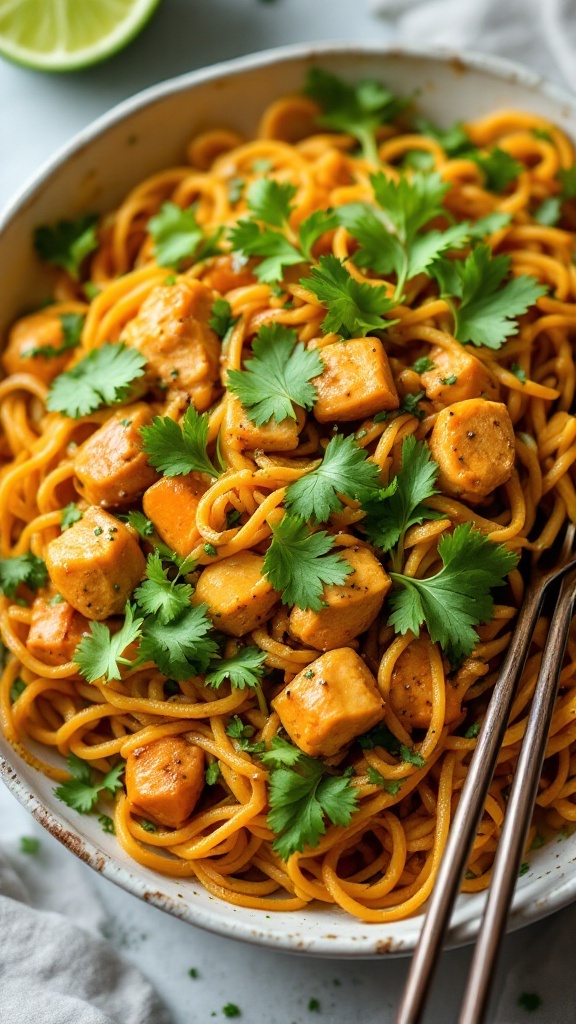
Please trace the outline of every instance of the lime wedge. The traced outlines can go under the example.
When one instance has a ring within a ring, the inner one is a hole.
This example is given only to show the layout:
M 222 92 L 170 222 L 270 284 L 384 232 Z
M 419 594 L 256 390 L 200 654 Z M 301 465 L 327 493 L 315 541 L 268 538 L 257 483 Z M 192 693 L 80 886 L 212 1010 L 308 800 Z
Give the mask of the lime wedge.
M 69 71 L 88 66 L 103 60 L 125 47 L 143 29 L 161 0 L 0 0 L 0 54 L 16 62 L 36 69 L 48 71 Z

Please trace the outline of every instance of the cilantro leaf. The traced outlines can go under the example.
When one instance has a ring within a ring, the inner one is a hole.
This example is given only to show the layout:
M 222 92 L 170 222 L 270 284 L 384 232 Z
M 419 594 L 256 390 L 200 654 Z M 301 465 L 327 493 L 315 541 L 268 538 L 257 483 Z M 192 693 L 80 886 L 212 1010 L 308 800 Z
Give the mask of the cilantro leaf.
M 21 853 L 34 856 L 38 853 L 41 847 L 40 840 L 36 837 L 22 836 L 20 839 L 20 851 Z
M 102 406 L 110 406 L 121 402 L 127 397 L 132 383 L 143 375 L 146 360 L 138 350 L 126 346 L 122 343 L 113 344 L 106 342 L 98 349 L 94 349 L 73 367 L 55 378 L 48 393 L 46 403 L 48 409 L 53 412 L 60 412 L 72 418 L 78 418 L 97 410 Z
M 481 218 L 470 225 L 470 235 L 471 239 L 483 240 L 488 235 L 496 232 L 507 226 L 511 223 L 511 215 L 507 213 L 494 212 Z
M 256 687 L 264 673 L 264 663 L 267 653 L 254 646 L 247 646 L 239 650 L 233 657 L 225 659 L 213 659 L 210 663 L 204 684 L 217 688 L 228 678 L 233 688 L 242 689 L 246 687 Z
M 247 192 L 247 203 L 248 207 L 256 219 L 271 226 L 282 227 L 287 223 L 294 208 L 292 202 L 297 190 L 296 186 L 287 182 L 281 183 L 271 178 L 259 178 L 252 182 Z
M 251 724 L 244 725 L 239 716 L 234 715 L 226 728 L 226 734 L 234 740 L 234 745 L 238 750 L 261 755 L 266 749 L 265 743 L 260 742 L 255 744 L 250 741 L 256 730 Z
M 103 814 L 98 815 L 98 821 L 101 826 L 103 832 L 109 834 L 115 834 L 115 828 L 113 820 L 109 815 Z
M 447 155 L 454 157 L 467 153 L 473 147 L 470 138 L 461 122 L 455 122 L 445 130 L 435 125 L 430 121 L 422 117 L 417 117 L 414 122 L 415 128 L 421 133 L 435 140 L 444 150 Z
M 555 226 L 559 221 L 561 214 L 561 208 L 562 200 L 560 196 L 549 196 L 534 210 L 533 215 L 535 221 L 540 224 L 547 226 Z
M 24 351 L 26 357 L 34 358 L 38 357 L 51 358 L 56 357 L 79 346 L 81 341 L 81 336 L 86 317 L 84 315 L 75 313 L 64 313 L 59 316 L 61 324 L 62 334 L 62 343 L 57 347 L 50 345 L 39 346 Z
M 401 744 L 399 752 L 402 759 L 405 763 L 411 764 L 418 768 L 422 768 L 426 765 L 426 761 L 421 754 L 405 745 Z
M 440 282 L 441 290 L 446 294 L 452 294 L 461 300 L 458 309 L 454 311 L 455 326 L 454 335 L 463 344 L 471 342 L 477 346 L 484 345 L 492 349 L 498 349 L 507 338 L 517 333 L 518 326 L 516 318 L 536 303 L 537 299 L 546 293 L 546 288 L 530 276 L 524 275 L 514 278 L 503 286 L 503 282 L 510 269 L 511 258 L 505 254 L 492 258 L 489 245 L 478 245 L 463 262 L 449 263 L 441 259 L 433 265 L 432 272 Z
M 147 229 L 153 240 L 153 254 L 158 266 L 178 269 L 183 261 L 192 257 L 203 258 L 216 252 L 218 234 L 207 239 L 197 222 L 193 205 L 185 210 L 170 201 L 163 203 L 158 213 L 148 221 Z
M 395 321 L 385 320 L 383 315 L 394 308 L 395 303 L 387 297 L 385 287 L 357 281 L 351 276 L 342 262 L 334 254 L 320 257 L 319 266 L 311 268 L 311 276 L 300 280 L 301 285 L 315 294 L 322 304 L 327 307 L 327 313 L 322 323 L 323 334 L 334 332 L 347 338 L 364 336 L 373 330 L 383 330 L 391 326 Z
M 316 67 L 308 72 L 304 92 L 322 108 L 322 114 L 316 119 L 320 125 L 329 129 L 353 135 L 359 142 L 366 158 L 376 163 L 378 158 L 375 135 L 380 126 L 393 120 L 400 111 L 404 109 L 408 101 L 400 99 L 379 82 L 368 79 L 352 85 L 323 69 Z
M 226 385 L 228 390 L 237 395 L 250 420 L 258 426 L 267 423 L 273 418 L 278 424 L 288 417 L 296 420 L 295 404 L 311 410 L 318 393 L 311 380 L 323 372 L 324 364 L 316 350 L 307 350 L 302 343 L 297 343 L 295 331 L 278 324 L 262 326 L 252 345 L 254 357 L 246 362 L 246 370 L 229 370 Z
M 316 210 L 302 222 L 298 231 L 299 242 L 303 255 L 308 262 L 313 262 L 312 248 L 316 241 L 324 234 L 335 229 L 338 225 L 339 221 L 335 212 L 330 210 Z
M 431 459 L 429 446 L 424 442 L 418 442 L 412 435 L 404 439 L 402 446 L 402 467 L 389 486 L 373 493 L 361 502 L 366 512 L 364 527 L 372 543 L 383 551 L 388 551 L 397 544 L 411 526 L 422 523 L 425 519 L 439 518 L 442 514 L 426 506 L 426 499 L 437 493 L 436 482 L 438 474 L 438 464 Z
M 124 771 L 126 765 L 121 761 L 97 782 L 92 783 L 92 775 L 89 765 L 70 752 L 67 758 L 67 764 L 73 779 L 57 787 L 54 792 L 58 799 L 80 813 L 90 813 L 102 792 L 106 791 L 113 796 L 123 785 L 120 778 Z
M 145 516 L 144 513 L 137 510 L 132 510 L 125 516 L 119 517 L 124 520 L 134 529 L 135 529 L 141 538 L 146 541 L 152 537 L 155 532 L 155 528 L 154 523 Z
M 219 763 L 217 760 L 209 763 L 205 771 L 205 778 L 207 786 L 213 786 L 220 780 L 221 772 Z
M 122 657 L 127 647 L 138 640 L 141 635 L 142 617 L 135 617 L 135 608 L 127 602 L 125 609 L 125 620 L 120 630 L 112 635 L 110 628 L 103 623 L 94 621 L 90 623 L 90 633 L 83 636 L 74 653 L 74 660 L 84 678 L 91 683 L 100 678 L 109 681 L 122 678 L 119 665 L 129 665 L 133 664 Z
M 233 250 L 245 258 L 255 256 L 263 258 L 261 263 L 255 268 L 254 273 L 261 282 L 272 284 L 282 279 L 284 267 L 298 264 L 304 262 L 304 255 L 285 236 L 281 231 L 261 227 L 254 220 L 241 219 L 230 231 L 228 237 Z
M 264 764 L 275 767 L 286 766 L 291 767 L 298 763 L 302 755 L 302 751 L 291 743 L 279 736 L 276 736 L 272 739 L 270 749 L 262 753 L 261 758 Z
M 413 363 L 412 368 L 415 372 L 421 375 L 422 374 L 431 370 L 435 368 L 436 364 L 432 360 L 427 357 L 420 357 Z
M 381 787 L 387 791 L 390 795 L 395 796 L 397 795 L 402 785 L 402 780 L 387 780 L 375 769 L 371 765 L 368 766 L 367 775 L 370 783 Z
M 32 590 L 36 590 L 46 585 L 48 578 L 48 574 L 45 562 L 31 552 L 19 556 L 0 559 L 0 591 L 8 597 L 14 597 L 17 587 L 21 584 L 25 584 Z
M 420 233 L 422 228 L 437 216 L 447 214 L 442 202 L 448 186 L 437 173 L 428 174 L 414 173 L 410 179 L 404 176 L 397 183 L 380 172 L 370 177 L 378 208 L 366 203 L 354 203 L 343 206 L 338 211 L 338 219 L 362 246 L 354 256 L 354 261 L 358 266 L 371 269 L 381 276 L 394 272 L 397 278 L 396 297 L 400 296 L 407 280 L 426 270 L 437 257 L 448 250 L 462 248 L 470 234 L 470 225 L 466 222 L 453 225 L 442 231 L 434 230 Z
M 145 615 L 157 615 L 160 623 L 166 623 L 171 621 L 188 608 L 193 591 L 193 587 L 189 584 L 177 582 L 178 577 L 171 581 L 162 565 L 162 559 L 159 552 L 156 550 L 147 557 L 146 571 L 147 579 L 135 590 L 134 597 L 139 607 Z
M 305 846 L 314 848 L 325 831 L 325 817 L 334 824 L 348 825 L 357 804 L 357 791 L 351 783 L 350 776 L 346 774 L 338 776 L 327 771 L 322 761 L 310 757 L 294 747 L 294 754 L 282 766 L 273 768 L 270 773 L 269 790 L 269 799 L 271 810 L 267 818 L 268 825 L 277 834 L 272 847 L 285 861 L 296 851 L 302 852 Z M 271 753 L 278 749 L 278 737 L 272 740 L 272 750 L 261 755 L 264 762 L 269 763 Z M 284 758 L 289 744 L 281 740 L 284 747 Z
M 86 215 L 72 222 L 63 220 L 58 222 L 54 227 L 42 226 L 36 229 L 34 235 L 34 245 L 39 259 L 65 269 L 74 279 L 78 279 L 81 266 L 85 258 L 98 247 L 96 228 L 98 218 L 94 215 Z
M 166 676 L 182 681 L 206 671 L 212 657 L 218 653 L 218 644 L 208 635 L 212 630 L 212 623 L 206 613 L 207 605 L 191 606 L 176 618 L 166 623 L 161 623 L 156 617 L 148 617 L 143 625 L 139 651 L 139 662 L 152 660 Z
M 324 531 L 313 533 L 299 516 L 285 514 L 279 524 L 273 528 L 273 538 L 265 557 L 264 570 L 274 588 L 280 592 L 282 603 L 316 611 L 323 607 L 322 596 L 324 584 L 341 585 L 352 571 L 350 564 L 338 554 L 328 554 L 334 546 L 334 539 Z
M 289 484 L 286 493 L 285 504 L 289 511 L 307 521 L 325 522 L 333 511 L 342 510 L 342 503 L 338 497 L 338 493 L 357 499 L 378 486 L 379 466 L 367 459 L 367 452 L 356 444 L 353 436 L 335 435 L 327 445 L 322 462 L 316 469 Z
M 567 168 L 563 168 L 558 171 L 558 178 L 562 187 L 562 199 L 572 199 L 576 197 L 576 166 L 573 165 Z
M 488 190 L 499 193 L 503 192 L 512 181 L 516 179 L 523 169 L 523 165 L 514 158 L 510 154 L 499 147 L 495 147 L 487 154 L 474 151 L 466 155 L 479 165 L 485 176 L 485 185 Z
M 62 509 L 61 522 L 61 530 L 64 531 L 83 518 L 83 514 L 74 502 L 71 502 Z
M 211 311 L 211 316 L 208 321 L 209 325 L 223 341 L 229 332 L 237 322 L 237 318 L 233 317 L 231 305 L 225 298 L 217 298 L 214 302 Z
M 214 467 L 207 454 L 209 418 L 206 413 L 199 414 L 191 404 L 179 424 L 169 417 L 155 417 L 151 425 L 141 427 L 142 446 L 150 464 L 160 472 L 169 477 L 197 472 L 204 473 L 212 477 L 218 477 L 219 473 Z
M 492 588 L 504 585 L 507 576 L 517 564 L 518 556 L 500 544 L 493 543 L 479 531 L 473 529 L 469 522 L 456 527 L 452 535 L 444 536 L 437 547 L 444 567 L 433 577 L 417 579 L 393 572 L 391 575 L 396 587 L 389 601 L 393 610 L 388 622 L 404 635 L 409 629 L 417 636 L 424 621 L 433 642 L 438 642 L 452 664 L 457 664 L 472 651 L 479 637 L 473 626 L 491 620 L 493 613 L 493 602 L 490 592 Z
M 389 729 L 385 724 L 379 723 L 366 733 L 358 737 L 357 741 L 362 749 L 373 749 L 378 746 L 382 747 L 394 755 L 398 755 L 400 751 L 400 742 Z

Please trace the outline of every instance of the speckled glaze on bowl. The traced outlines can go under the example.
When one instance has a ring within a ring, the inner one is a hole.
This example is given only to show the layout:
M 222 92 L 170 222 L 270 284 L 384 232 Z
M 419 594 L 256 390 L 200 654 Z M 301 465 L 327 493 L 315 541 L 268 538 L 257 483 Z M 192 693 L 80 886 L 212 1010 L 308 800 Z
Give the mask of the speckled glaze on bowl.
M 497 107 L 514 107 L 540 113 L 576 139 L 576 100 L 527 71 L 503 61 L 477 55 L 325 44 L 278 49 L 197 71 L 152 88 L 113 109 L 61 150 L 16 197 L 0 220 L 0 263 L 3 268 L 3 287 L 0 293 L 0 332 L 24 309 L 44 295 L 42 272 L 32 250 L 32 233 L 36 225 L 83 212 L 111 208 L 137 181 L 183 159 L 185 144 L 196 131 L 223 124 L 250 135 L 265 104 L 288 92 L 300 88 L 307 69 L 315 63 L 348 78 L 376 77 L 403 95 L 417 92 L 420 111 L 442 125 L 487 113 Z M 304 911 L 271 915 L 222 903 L 209 895 L 193 880 L 182 881 L 157 874 L 131 861 L 112 837 L 103 833 L 96 817 L 79 815 L 54 798 L 54 784 L 27 764 L 0 735 L 0 774 L 11 791 L 44 827 L 86 863 L 123 888 L 178 917 L 220 934 L 294 953 L 345 958 L 369 958 L 384 955 L 405 955 L 413 949 L 421 927 L 421 916 L 398 922 L 368 926 L 333 908 L 312 906 Z M 530 869 L 518 882 L 509 927 L 514 930 L 554 911 L 576 899 L 576 837 L 553 841 L 530 855 Z M 449 937 L 450 945 L 464 944 L 474 938 L 484 900 L 479 894 L 459 898 Z

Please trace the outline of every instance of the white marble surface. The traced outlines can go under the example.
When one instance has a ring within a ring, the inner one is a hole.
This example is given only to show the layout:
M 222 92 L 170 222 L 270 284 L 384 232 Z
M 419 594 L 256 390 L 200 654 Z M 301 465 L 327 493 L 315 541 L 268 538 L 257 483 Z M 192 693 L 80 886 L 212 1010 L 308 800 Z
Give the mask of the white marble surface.
M 245 1024 L 308 1024 L 318 1019 L 337 1024 L 387 1024 L 391 1020 L 406 972 L 405 961 L 352 962 L 303 959 L 266 951 L 207 934 L 143 904 L 91 872 L 40 828 L 4 789 L 0 787 L 0 838 L 33 887 L 52 908 L 75 913 L 68 894 L 86 883 L 93 894 L 85 899 L 83 914 L 100 917 L 106 936 L 150 977 L 172 1010 L 175 1024 L 201 1024 L 226 1019 L 221 1009 L 229 1002 L 239 1005 Z M 391 38 L 391 28 L 371 14 L 369 0 L 278 0 L 272 4 L 251 0 L 165 0 L 155 20 L 129 49 L 101 67 L 68 76 L 44 76 L 0 61 L 0 207 L 54 150 L 90 121 L 118 101 L 154 82 L 218 60 L 296 41 L 335 39 L 384 42 Z M 571 936 L 576 935 L 576 909 L 569 909 L 506 939 L 491 1020 L 500 1024 L 576 1022 L 576 984 Z M 458 995 L 469 959 L 468 951 L 456 951 L 445 955 L 427 1018 L 433 1024 L 446 1024 L 455 1019 Z M 40 853 L 34 858 L 18 853 L 21 835 L 37 835 L 41 840 Z M 541 1008 L 530 1013 L 517 1004 L 521 992 L 536 992 L 543 998 Z M 309 1009 L 309 1000 L 319 1000 L 319 1011 Z M 191 967 L 198 969 L 196 980 L 187 974 Z

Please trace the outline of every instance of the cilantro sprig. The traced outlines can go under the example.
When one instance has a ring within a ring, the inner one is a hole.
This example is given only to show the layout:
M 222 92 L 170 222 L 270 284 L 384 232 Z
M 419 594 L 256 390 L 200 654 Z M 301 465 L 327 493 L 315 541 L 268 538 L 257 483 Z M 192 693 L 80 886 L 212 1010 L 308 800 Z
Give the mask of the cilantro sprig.
M 334 539 L 325 531 L 312 532 L 300 516 L 285 514 L 280 523 L 273 528 L 273 538 L 265 557 L 264 570 L 273 587 L 281 593 L 282 603 L 316 611 L 323 606 L 322 596 L 324 584 L 342 585 L 352 569 L 349 563 L 339 555 L 331 552 L 334 546 Z
M 328 309 L 321 326 L 324 334 L 335 332 L 345 338 L 364 336 L 373 331 L 387 329 L 398 321 L 384 318 L 394 307 L 396 303 L 387 297 L 385 286 L 355 281 L 340 259 L 331 254 L 320 257 L 319 265 L 311 269 L 310 277 L 301 279 L 300 284 L 305 288 L 314 293 L 322 304 Z
M 357 444 L 353 436 L 335 435 L 328 443 L 321 464 L 315 469 L 290 484 L 286 490 L 285 505 L 291 514 L 298 515 L 305 521 L 325 522 L 332 512 L 339 511 L 344 507 L 338 495 L 342 494 L 354 499 L 358 499 L 378 487 L 379 467 L 367 458 L 367 452 Z
M 249 419 L 257 425 L 262 425 L 274 419 L 278 424 L 287 418 L 296 419 L 295 405 L 311 410 L 317 396 L 317 391 L 311 380 L 322 373 L 324 365 L 316 350 L 307 350 L 303 344 L 297 342 L 296 332 L 279 324 L 262 326 L 252 345 L 253 358 L 246 361 L 245 370 L 229 370 L 226 383 L 227 389 L 238 397 Z
M 412 526 L 427 520 L 440 518 L 442 514 L 425 505 L 426 500 L 437 492 L 436 484 L 439 466 L 431 458 L 429 446 L 424 442 L 418 442 L 412 435 L 404 439 L 402 446 L 402 463 L 401 468 L 388 487 L 376 490 L 368 494 L 361 502 L 367 516 L 363 523 L 365 531 L 373 544 L 385 552 L 400 545 L 393 562 L 397 568 L 402 562 L 402 544 L 405 533 Z
M 448 216 L 442 200 L 450 186 L 436 173 L 427 174 L 416 172 L 410 178 L 403 176 L 396 182 L 380 172 L 370 176 L 376 205 L 365 203 L 353 203 L 341 207 L 338 212 L 339 221 L 361 245 L 353 258 L 355 263 L 362 268 L 369 268 L 381 276 L 395 273 L 397 281 L 395 295 L 397 301 L 401 297 L 406 281 L 429 268 L 434 259 L 448 250 L 462 248 L 470 235 L 470 225 L 466 222 L 450 226 L 443 230 L 421 230 L 431 221 L 440 215 Z
M 132 666 L 133 662 L 123 656 L 126 649 L 140 638 L 143 617 L 137 615 L 134 607 L 127 603 L 125 611 L 125 620 L 120 630 L 112 635 L 110 628 L 101 622 L 90 622 L 90 632 L 84 635 L 76 649 L 74 659 L 81 674 L 91 683 L 100 678 L 110 681 L 121 678 L 120 665 Z
M 335 131 L 347 133 L 355 137 L 361 145 L 365 157 L 375 163 L 378 159 L 376 140 L 376 134 L 379 127 L 393 120 L 407 105 L 409 101 L 399 98 L 379 82 L 371 79 L 361 81 L 356 84 L 351 84 L 318 67 L 309 70 L 304 90 L 305 94 L 318 103 L 322 110 L 317 120 L 320 125 Z
M 184 210 L 172 202 L 168 201 L 163 203 L 158 213 L 148 220 L 147 229 L 153 241 L 153 253 L 157 264 L 162 267 L 168 267 L 178 270 L 184 261 L 194 258 L 203 259 L 218 252 L 218 241 L 222 231 L 206 236 L 196 220 L 194 205 Z
M 36 590 L 46 585 L 48 578 L 48 572 L 45 562 L 30 551 L 22 555 L 0 559 L 0 591 L 7 597 L 14 597 L 19 584 L 25 584 L 32 590 Z
M 271 749 L 260 754 L 262 761 L 270 767 L 269 800 L 271 809 L 267 819 L 268 826 L 277 834 L 272 847 L 285 861 L 296 851 L 303 852 L 305 847 L 315 848 L 326 829 L 326 819 L 337 825 L 348 825 L 357 804 L 357 791 L 351 780 L 351 770 L 339 775 L 327 769 L 321 760 L 310 757 L 280 737 L 273 737 Z
M 477 245 L 464 261 L 450 261 L 440 258 L 433 263 L 431 271 L 439 283 L 442 295 L 448 299 L 459 299 L 457 308 L 452 302 L 454 321 L 454 336 L 463 344 L 470 342 L 477 346 L 483 345 L 494 350 L 499 349 L 507 338 L 518 333 L 517 318 L 535 304 L 538 298 L 546 293 L 546 288 L 529 275 L 521 275 L 503 284 L 510 270 L 511 257 L 506 255 L 492 256 L 488 245 Z
M 72 776 L 71 780 L 57 787 L 54 792 L 58 799 L 80 813 L 87 814 L 91 812 L 103 792 L 113 796 L 123 785 L 121 778 L 126 765 L 121 761 L 100 779 L 94 783 L 92 770 L 88 764 L 70 752 L 66 760 L 68 768 Z
M 438 642 L 452 664 L 456 665 L 471 653 L 479 638 L 474 626 L 490 620 L 493 615 L 492 589 L 504 585 L 507 576 L 517 564 L 518 556 L 503 545 L 492 542 L 481 532 L 473 529 L 469 522 L 456 527 L 452 535 L 444 536 L 437 547 L 444 567 L 432 577 L 417 579 L 395 572 L 390 573 L 396 587 L 389 600 L 393 611 L 388 621 L 401 635 L 410 630 L 417 636 L 424 622 L 433 642 Z
M 74 221 L 60 221 L 54 226 L 41 226 L 36 229 L 34 235 L 34 246 L 40 259 L 66 270 L 75 280 L 79 278 L 81 267 L 87 256 L 97 248 L 98 242 L 96 231 L 96 226 L 98 218 L 94 215 L 86 215 Z
M 210 663 L 205 679 L 205 684 L 217 689 L 225 680 L 229 680 L 231 687 L 239 689 L 258 687 L 265 670 L 264 665 L 267 653 L 254 646 L 242 647 L 233 657 L 222 659 L 213 659 Z
M 305 219 L 296 233 L 290 228 L 290 218 L 295 208 L 292 201 L 296 192 L 295 186 L 289 183 L 281 183 L 269 178 L 261 178 L 253 181 L 247 192 L 247 205 L 252 215 L 250 219 L 242 218 L 230 231 L 228 237 L 233 250 L 245 258 L 258 257 L 262 260 L 253 272 L 261 282 L 272 284 L 281 280 L 285 267 L 313 261 L 312 249 L 316 241 L 325 233 L 337 227 L 338 221 L 331 211 L 318 210 Z
M 151 424 L 141 428 L 142 444 L 143 451 L 147 454 L 149 463 L 160 472 L 169 477 L 198 472 L 214 477 L 220 476 L 207 454 L 209 418 L 206 413 L 199 414 L 191 404 L 187 410 L 180 424 L 169 417 L 155 417 Z
M 143 375 L 146 361 L 139 351 L 123 344 L 105 342 L 100 348 L 92 351 L 69 370 L 56 377 L 51 386 L 46 399 L 46 404 L 49 411 L 62 413 L 72 418 L 79 418 L 97 410 L 102 406 L 111 406 L 122 402 L 128 396 L 132 383 Z

